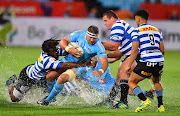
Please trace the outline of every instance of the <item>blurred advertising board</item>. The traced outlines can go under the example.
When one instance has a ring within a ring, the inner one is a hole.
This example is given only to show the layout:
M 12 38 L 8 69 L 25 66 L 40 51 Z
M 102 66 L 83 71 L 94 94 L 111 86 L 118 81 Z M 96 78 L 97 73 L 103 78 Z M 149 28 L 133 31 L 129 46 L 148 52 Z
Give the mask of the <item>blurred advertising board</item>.
M 85 30 L 91 25 L 95 25 L 99 28 L 100 32 L 99 37 L 101 41 L 109 41 L 110 33 L 110 31 L 106 29 L 101 19 L 93 19 L 83 18 L 85 19 L 79 18 L 59 18 L 41 17 L 37 18 L 33 17 L 16 17 L 12 19 L 13 25 L 16 30 L 15 32 L 12 31 L 8 36 L 7 40 L 8 44 L 8 46 L 41 46 L 42 42 L 45 40 L 50 38 L 54 36 L 58 36 L 59 38 L 57 39 L 61 39 L 65 36 L 77 30 Z M 164 41 L 166 51 L 167 50 L 180 50 L 180 22 L 164 21 L 149 21 L 149 23 L 157 27 L 161 32 L 162 30 Z M 135 27 L 137 27 L 135 23 L 135 20 L 127 20 L 128 23 Z

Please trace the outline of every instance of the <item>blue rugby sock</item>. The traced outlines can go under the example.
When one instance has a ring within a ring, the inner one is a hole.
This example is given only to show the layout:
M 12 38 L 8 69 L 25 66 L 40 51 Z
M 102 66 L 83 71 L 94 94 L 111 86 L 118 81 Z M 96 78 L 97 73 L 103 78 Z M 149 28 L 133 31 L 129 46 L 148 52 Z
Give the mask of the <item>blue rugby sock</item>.
M 48 90 L 49 94 L 53 88 L 56 81 L 50 82 L 51 81 L 47 81 Z
M 162 96 L 163 96 L 163 90 L 155 90 L 156 94 L 157 97 Z
M 135 89 L 134 87 L 133 93 L 137 96 L 139 95 L 137 94 L 143 93 L 144 94 L 140 87 L 136 87 Z
M 158 106 L 159 108 L 162 104 L 163 106 L 163 90 L 155 90 L 158 101 Z
M 53 88 L 46 99 L 48 102 L 52 102 L 50 101 L 63 89 L 64 85 L 65 84 L 60 84 L 57 82 L 56 82 Z
M 134 88 L 133 92 L 137 97 L 138 95 L 139 99 L 145 101 L 147 99 L 144 94 L 140 87 L 135 87 L 137 88 Z

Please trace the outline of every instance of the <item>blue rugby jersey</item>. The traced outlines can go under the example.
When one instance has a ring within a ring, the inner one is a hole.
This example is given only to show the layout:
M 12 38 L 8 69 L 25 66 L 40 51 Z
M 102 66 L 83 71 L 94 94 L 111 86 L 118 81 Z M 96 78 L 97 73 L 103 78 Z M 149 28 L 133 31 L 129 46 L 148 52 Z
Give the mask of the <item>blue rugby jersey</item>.
M 70 34 L 69 35 L 69 41 L 72 42 L 76 42 L 83 48 L 83 52 L 84 52 L 83 56 L 79 58 L 74 57 L 70 54 L 63 58 L 62 60 L 65 62 L 84 62 L 89 60 L 93 57 L 97 55 L 99 57 L 97 58 L 103 57 L 107 57 L 107 55 L 105 51 L 105 49 L 100 40 L 99 39 L 98 37 L 95 43 L 96 44 L 89 44 L 86 39 L 86 32 L 88 31 L 76 31 Z
M 47 55 L 47 54 L 42 51 L 40 56 L 34 65 L 27 66 L 29 67 L 27 68 L 26 72 L 29 77 L 30 78 L 36 80 L 46 79 L 45 78 L 45 77 L 47 74 L 49 69 L 59 69 L 61 65 L 64 62 L 61 62 L 52 57 Z M 58 48 L 59 53 L 58 56 L 58 57 L 60 56 L 64 56 L 66 52 L 60 48 Z
M 111 31 L 111 36 L 110 40 L 116 42 L 121 42 L 121 46 L 119 47 L 121 52 L 125 55 L 130 55 L 131 53 L 132 44 L 132 40 L 131 36 L 132 32 L 134 29 L 134 27 L 130 26 L 128 23 L 123 20 L 120 20 L 120 19 L 112 26 Z
M 139 41 L 140 45 L 139 46 L 141 56 L 140 61 L 143 62 L 151 62 L 155 63 L 160 62 L 164 62 L 164 57 L 160 50 L 159 44 L 162 40 L 163 41 L 162 33 L 155 27 L 149 24 L 145 24 L 147 23 L 143 24 L 137 27 L 132 34 L 133 38 L 132 42 L 137 41 Z

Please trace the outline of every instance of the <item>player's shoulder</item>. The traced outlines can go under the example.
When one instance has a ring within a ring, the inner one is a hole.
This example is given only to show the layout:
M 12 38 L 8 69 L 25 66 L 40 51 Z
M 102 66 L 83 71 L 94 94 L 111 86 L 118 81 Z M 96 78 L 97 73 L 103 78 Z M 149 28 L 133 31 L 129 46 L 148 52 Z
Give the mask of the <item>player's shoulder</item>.
M 69 35 L 71 36 L 80 35 L 86 33 L 86 31 L 78 30 L 73 32 Z
M 101 42 L 99 38 L 96 39 L 98 39 L 96 43 L 93 45 L 98 49 L 96 50 L 100 49 L 104 50 L 104 47 Z

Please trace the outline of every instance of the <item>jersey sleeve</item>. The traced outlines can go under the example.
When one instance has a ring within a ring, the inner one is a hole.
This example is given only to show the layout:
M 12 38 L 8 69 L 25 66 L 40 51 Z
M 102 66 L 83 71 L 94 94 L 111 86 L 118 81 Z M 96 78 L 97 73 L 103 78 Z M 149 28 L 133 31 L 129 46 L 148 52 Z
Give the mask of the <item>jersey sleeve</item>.
M 138 30 L 139 29 L 134 29 L 132 32 L 131 36 L 132 38 L 132 42 L 139 41 Z
M 84 32 L 82 31 L 76 31 L 70 34 L 69 35 L 69 42 L 76 42 L 76 41 L 80 35 L 82 33 L 80 32 Z
M 115 23 L 111 29 L 111 35 L 110 40 L 116 42 L 122 42 L 122 40 L 124 36 L 125 29 L 123 24 L 121 23 Z
M 98 58 L 105 57 L 107 57 L 107 54 L 106 54 L 104 46 L 102 45 L 100 41 L 99 41 L 95 44 L 97 44 L 97 48 L 96 51 L 97 49 L 97 54 Z
M 160 33 L 160 41 L 164 41 L 163 40 L 162 32 L 158 32 Z
M 61 61 L 54 59 L 56 58 L 50 57 L 46 57 L 44 60 L 43 64 L 45 69 L 56 69 L 54 70 L 60 69 L 60 67 L 63 62 L 59 62 Z

